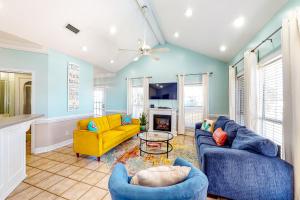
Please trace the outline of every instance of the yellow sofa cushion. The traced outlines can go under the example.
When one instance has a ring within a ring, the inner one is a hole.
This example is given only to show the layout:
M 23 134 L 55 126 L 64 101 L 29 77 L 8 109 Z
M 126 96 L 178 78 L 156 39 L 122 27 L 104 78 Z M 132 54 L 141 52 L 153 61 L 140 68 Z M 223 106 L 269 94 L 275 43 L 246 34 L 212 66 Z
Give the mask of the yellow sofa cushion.
M 105 116 L 100 117 L 94 118 L 94 120 L 98 127 L 100 131 L 100 133 L 110 130 L 110 128 L 107 117 Z
M 89 118 L 87 119 L 83 119 L 78 122 L 79 131 L 80 130 L 87 130 L 88 123 L 93 119 Z
M 127 136 L 126 132 L 117 130 L 110 130 L 103 133 L 103 148 L 106 149 L 117 145 Z
M 121 115 L 119 114 L 115 114 L 111 115 L 108 115 L 107 118 L 109 123 L 110 129 L 113 129 L 117 127 L 121 126 Z

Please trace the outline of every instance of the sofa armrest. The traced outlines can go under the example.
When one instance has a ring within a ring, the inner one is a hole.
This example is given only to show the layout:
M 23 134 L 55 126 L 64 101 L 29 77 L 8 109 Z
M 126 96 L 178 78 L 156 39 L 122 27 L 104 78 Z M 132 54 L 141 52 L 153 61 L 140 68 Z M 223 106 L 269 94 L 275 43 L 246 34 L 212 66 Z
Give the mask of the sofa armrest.
M 201 129 L 202 123 L 203 122 L 199 122 L 195 124 L 195 129 Z
M 75 152 L 80 153 L 86 149 L 90 149 L 86 147 L 93 147 L 93 149 L 97 148 L 100 152 L 102 149 L 102 133 L 97 133 L 91 132 L 87 130 L 74 130 L 73 135 L 73 144 Z
M 243 193 L 243 195 L 249 199 L 263 199 L 260 197 L 267 197 L 270 199 L 292 199 L 293 195 L 293 167 L 286 162 L 278 158 L 272 158 L 242 150 L 215 147 L 217 148 L 209 148 L 203 153 L 202 164 L 202 168 L 209 180 L 209 193 L 219 195 L 221 194 L 225 197 L 235 199 L 241 199 L 241 196 L 234 196 Z
M 136 125 L 140 125 L 140 120 L 136 118 L 132 118 L 132 124 Z

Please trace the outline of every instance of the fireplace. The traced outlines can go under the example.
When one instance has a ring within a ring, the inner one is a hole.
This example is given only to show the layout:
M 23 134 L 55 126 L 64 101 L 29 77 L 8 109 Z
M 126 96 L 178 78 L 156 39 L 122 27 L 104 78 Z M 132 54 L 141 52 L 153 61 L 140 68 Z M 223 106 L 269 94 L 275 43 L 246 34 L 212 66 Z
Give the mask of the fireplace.
M 153 129 L 156 130 L 167 131 L 171 131 L 171 115 L 153 115 Z

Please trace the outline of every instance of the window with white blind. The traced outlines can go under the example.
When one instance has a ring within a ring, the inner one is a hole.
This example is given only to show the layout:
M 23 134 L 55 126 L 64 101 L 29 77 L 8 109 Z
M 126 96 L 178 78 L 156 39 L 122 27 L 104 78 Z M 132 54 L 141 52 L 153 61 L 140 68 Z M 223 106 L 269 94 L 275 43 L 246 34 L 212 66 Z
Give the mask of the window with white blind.
M 105 115 L 105 104 L 104 100 L 105 88 L 103 87 L 98 87 L 94 89 L 94 115 L 99 116 Z
M 236 122 L 241 125 L 244 125 L 245 109 L 245 96 L 244 79 L 244 75 L 241 75 L 237 77 L 236 84 Z
M 132 89 L 132 104 L 133 108 L 132 115 L 134 118 L 139 118 L 143 112 L 144 104 L 144 99 L 143 101 L 144 96 L 143 87 L 141 86 L 133 86 Z
M 259 133 L 265 137 L 273 141 L 279 145 L 282 145 L 282 127 L 283 105 L 283 70 L 282 61 L 281 57 L 277 57 L 263 66 L 259 70 L 259 95 L 258 100 L 259 104 L 258 111 L 259 117 L 258 115 L 259 121 Z
M 184 87 L 184 96 L 185 116 L 185 127 L 190 128 L 194 127 L 195 123 L 200 121 L 203 120 L 203 85 L 199 83 L 195 83 L 197 84 L 186 84 Z

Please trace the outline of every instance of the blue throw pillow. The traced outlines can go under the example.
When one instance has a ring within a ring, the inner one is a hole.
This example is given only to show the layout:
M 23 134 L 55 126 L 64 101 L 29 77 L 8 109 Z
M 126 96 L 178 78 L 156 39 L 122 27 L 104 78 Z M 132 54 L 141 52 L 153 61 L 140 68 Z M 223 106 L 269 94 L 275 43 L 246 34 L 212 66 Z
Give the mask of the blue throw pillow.
M 238 130 L 237 135 L 232 144 L 232 148 L 236 149 L 245 150 L 255 153 L 271 157 L 276 157 L 278 153 L 278 147 L 275 143 L 268 139 L 263 137 L 256 134 L 252 131 L 246 128 L 242 128 Z
M 87 127 L 89 131 L 97 133 L 98 132 L 98 128 L 95 122 L 94 121 L 90 121 L 88 124 L 88 127 Z
M 132 116 L 130 115 L 122 115 L 122 122 L 121 120 L 122 125 L 125 125 L 132 124 Z
M 237 134 L 238 129 L 240 128 L 244 128 L 245 127 L 241 126 L 233 121 L 234 120 L 229 120 L 231 121 L 228 121 L 225 125 L 224 131 L 226 132 L 228 137 L 227 139 L 227 143 L 230 147 L 231 146 L 233 141 L 235 138 Z

